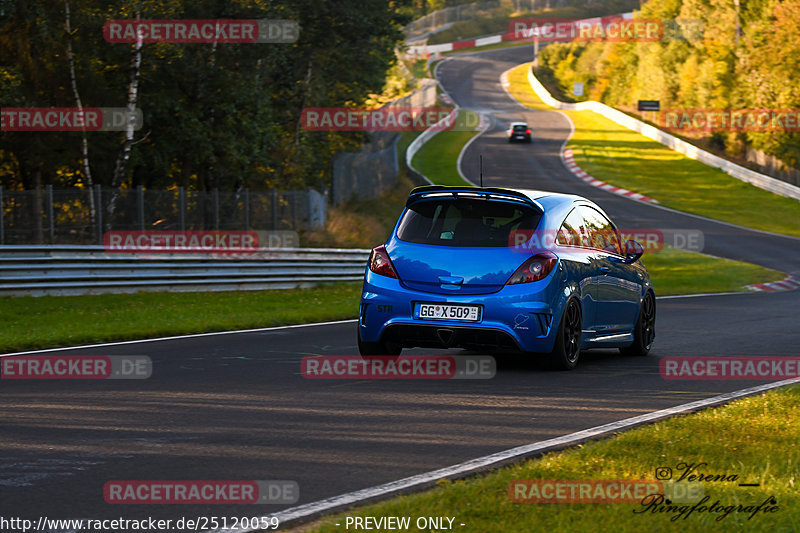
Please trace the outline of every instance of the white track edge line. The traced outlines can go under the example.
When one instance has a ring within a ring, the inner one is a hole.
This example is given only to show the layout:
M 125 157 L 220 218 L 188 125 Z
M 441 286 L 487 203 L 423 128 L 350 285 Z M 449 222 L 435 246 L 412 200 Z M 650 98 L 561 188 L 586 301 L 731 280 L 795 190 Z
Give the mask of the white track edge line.
M 556 447 L 570 446 L 589 439 L 608 435 L 618 431 L 695 410 L 729 402 L 733 400 L 800 382 L 798 377 L 739 390 L 649 413 L 594 427 L 559 437 L 513 448 L 440 469 L 427 472 L 385 484 L 372 487 L 305 504 L 267 515 L 267 517 L 277 517 L 281 523 L 298 520 L 312 515 L 340 510 L 347 506 L 409 490 L 426 488 L 440 479 L 455 476 L 462 476 Z M 247 533 L 261 530 L 249 528 L 211 530 L 204 533 Z

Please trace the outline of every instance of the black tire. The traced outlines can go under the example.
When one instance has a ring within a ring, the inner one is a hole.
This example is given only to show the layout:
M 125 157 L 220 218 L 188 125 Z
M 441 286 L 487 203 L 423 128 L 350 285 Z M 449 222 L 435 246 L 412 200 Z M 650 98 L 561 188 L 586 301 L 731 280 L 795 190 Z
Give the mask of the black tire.
M 620 348 L 620 352 L 625 355 L 636 356 L 647 356 L 655 339 L 655 323 L 656 309 L 655 298 L 652 292 L 648 291 L 643 300 L 634 330 L 634 342 L 629 346 L 624 348 Z
M 576 367 L 579 359 L 582 334 L 582 318 L 580 306 L 576 299 L 570 299 L 565 306 L 559 326 L 554 347 L 551 353 L 547 358 L 547 366 L 554 370 L 571 370 Z
M 393 343 L 373 342 L 365 342 L 361 340 L 360 329 L 358 331 L 358 345 L 360 356 L 368 358 L 373 357 L 399 356 L 402 350 L 402 347 Z

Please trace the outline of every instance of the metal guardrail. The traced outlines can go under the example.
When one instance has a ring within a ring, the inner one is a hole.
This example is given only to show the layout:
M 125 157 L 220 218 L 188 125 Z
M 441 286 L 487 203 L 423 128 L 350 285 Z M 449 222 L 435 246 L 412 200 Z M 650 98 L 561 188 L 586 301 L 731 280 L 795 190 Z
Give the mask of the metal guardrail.
M 318 249 L 284 248 L 266 249 L 248 254 L 169 254 L 165 253 L 135 254 L 107 253 L 103 246 L 13 246 L 0 246 L 0 296 L 76 295 L 152 291 L 186 292 L 191 291 L 254 290 L 306 287 L 321 283 L 358 281 L 362 280 L 369 250 L 357 249 Z

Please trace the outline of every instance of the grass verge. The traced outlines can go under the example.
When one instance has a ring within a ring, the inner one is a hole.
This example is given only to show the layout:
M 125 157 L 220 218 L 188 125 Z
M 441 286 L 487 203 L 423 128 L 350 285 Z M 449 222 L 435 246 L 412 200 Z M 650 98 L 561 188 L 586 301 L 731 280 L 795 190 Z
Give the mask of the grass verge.
M 454 517 L 455 529 L 465 532 L 554 531 L 608 531 L 638 533 L 642 531 L 687 532 L 745 531 L 752 532 L 787 532 L 800 530 L 800 493 L 797 489 L 800 484 L 800 424 L 789 422 L 800 418 L 800 385 L 736 401 L 727 405 L 663 421 L 565 451 L 552 453 L 481 476 L 457 481 L 441 480 L 436 488 L 418 494 L 403 496 L 324 519 L 303 531 L 326 532 L 342 531 L 346 516 L 374 517 L 411 516 L 413 525 L 417 517 Z M 728 514 L 696 511 L 684 518 L 673 512 L 652 512 L 640 503 L 514 503 L 508 498 L 509 484 L 515 480 L 628 480 L 655 479 L 656 468 L 669 467 L 677 475 L 679 463 L 706 463 L 695 473 L 735 475 L 737 480 L 702 483 L 708 506 L 719 500 L 721 506 L 758 505 L 772 496 L 779 508 L 772 514 L 759 513 L 749 520 L 748 513 L 732 511 Z M 739 487 L 737 483 L 759 483 L 759 487 Z
M 440 132 L 427 141 L 413 157 L 412 164 L 418 171 L 435 183 L 440 185 L 471 186 L 459 174 L 457 168 L 457 162 L 460 152 L 469 140 L 478 133 L 474 130 L 447 130 Z M 473 112 L 461 109 L 458 113 L 457 124 L 477 124 L 479 116 Z
M 800 237 L 800 202 L 774 194 L 736 179 L 719 170 L 688 158 L 636 132 L 627 129 L 591 111 L 565 111 L 575 124 L 575 133 L 567 145 L 573 149 L 576 163 L 595 178 L 657 199 L 664 206 L 726 222 L 756 229 Z M 524 105 L 535 109 L 552 110 L 539 99 L 526 81 L 529 63 L 518 66 L 509 73 L 509 92 Z
M 710 256 L 705 254 L 677 249 L 666 245 L 660 252 L 646 254 L 642 260 L 651 276 L 657 296 L 746 291 L 745 285 L 775 281 L 786 277 L 783 273 L 748 263 Z
M 0 353 L 20 350 L 127 340 L 185 334 L 264 327 L 355 318 L 361 289 L 360 283 L 347 283 L 304 289 L 226 292 L 108 294 L 101 295 L 0 298 Z

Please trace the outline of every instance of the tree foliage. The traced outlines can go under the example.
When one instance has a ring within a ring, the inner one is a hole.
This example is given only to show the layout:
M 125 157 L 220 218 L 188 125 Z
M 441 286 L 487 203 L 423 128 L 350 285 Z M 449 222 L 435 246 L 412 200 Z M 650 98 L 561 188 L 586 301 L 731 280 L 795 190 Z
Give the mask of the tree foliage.
M 800 0 L 740 0 L 738 14 L 735 2 L 714 0 L 649 0 L 637 16 L 677 22 L 684 38 L 665 39 L 659 42 L 604 42 L 556 44 L 545 47 L 540 56 L 540 66 L 546 75 L 552 73 L 562 91 L 570 95 L 573 81 L 587 83 L 586 97 L 631 110 L 638 100 L 660 100 L 662 108 L 756 109 L 761 108 L 798 110 L 800 106 Z M 739 153 L 748 145 L 774 155 L 792 167 L 800 167 L 800 134 L 789 131 L 729 134 L 723 141 L 730 153 Z M 737 36 L 737 19 L 740 32 Z
M 414 7 L 411 1 L 389 2 L 382 0 L 86 0 L 68 0 L 71 13 L 72 43 L 78 90 L 84 107 L 123 107 L 127 104 L 133 44 L 111 44 L 103 38 L 103 24 L 110 19 L 134 19 L 138 9 L 143 19 L 294 19 L 300 24 L 299 40 L 293 44 L 143 44 L 137 107 L 143 111 L 144 124 L 135 137 L 122 187 L 168 188 L 180 185 L 195 190 L 317 186 L 329 184 L 332 156 L 340 150 L 356 148 L 365 139 L 359 134 L 305 132 L 297 126 L 303 107 L 360 105 L 373 93 L 381 93 L 387 71 L 395 63 L 395 49 L 402 40 L 402 29 Z M 75 107 L 69 76 L 64 0 L 0 0 L 0 103 L 5 107 Z M 47 182 L 60 187 L 86 185 L 81 166 L 80 133 L 55 133 L 3 132 L 0 136 L 0 184 L 7 188 L 28 188 Z M 109 185 L 125 137 L 120 132 L 88 132 L 91 171 L 96 184 Z

